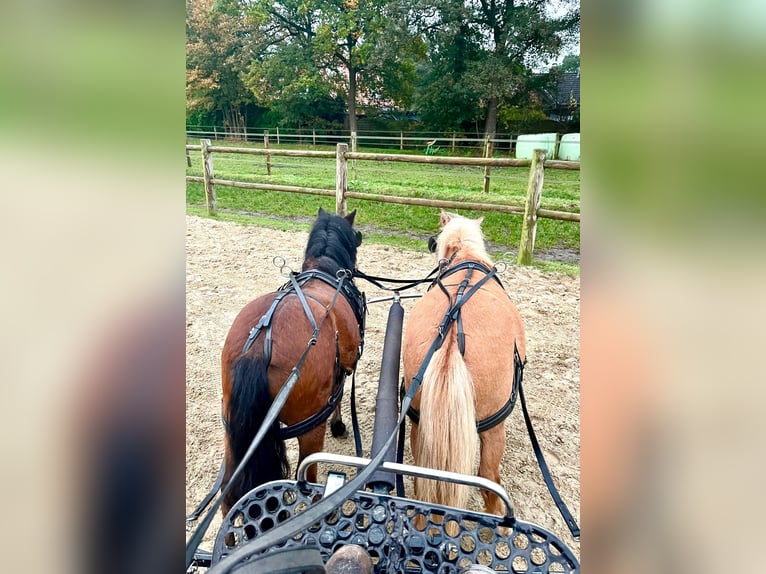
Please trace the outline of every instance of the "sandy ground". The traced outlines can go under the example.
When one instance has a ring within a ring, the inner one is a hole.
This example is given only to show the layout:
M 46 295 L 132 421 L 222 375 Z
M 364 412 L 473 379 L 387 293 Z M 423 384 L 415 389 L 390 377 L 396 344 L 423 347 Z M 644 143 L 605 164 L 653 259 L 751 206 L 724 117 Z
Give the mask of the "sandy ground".
M 188 512 L 205 496 L 215 477 L 223 453 L 223 433 L 220 415 L 220 354 L 226 334 L 237 313 L 249 301 L 280 286 L 285 280 L 271 262 L 274 256 L 282 256 L 293 269 L 299 269 L 308 234 L 244 226 L 189 216 L 187 220 L 186 262 L 187 364 L 186 503 Z M 518 307 L 526 327 L 528 364 L 525 371 L 524 386 L 533 423 L 555 482 L 578 522 L 580 505 L 579 366 L 579 278 L 511 265 L 500 275 L 507 291 Z M 572 539 L 547 490 L 534 457 L 519 403 L 506 422 L 507 444 L 501 472 L 503 485 L 512 497 L 517 518 L 539 524 L 557 534 L 580 557 L 579 543 Z M 357 371 L 357 406 L 361 422 L 364 453 L 368 456 L 372 435 L 374 410 L 388 303 L 370 305 L 366 335 L 366 346 Z M 422 277 L 434 267 L 433 256 L 385 246 L 364 244 L 359 248 L 358 267 L 369 274 L 401 278 Z M 334 439 L 327 430 L 326 452 L 354 455 L 353 438 Z M 297 439 L 287 441 L 293 473 L 297 462 Z M 367 282 L 357 282 L 370 299 L 384 294 Z M 210 548 L 221 519 L 217 517 L 202 547 Z M 344 398 L 344 420 L 351 429 L 348 406 L 350 378 Z M 473 496 L 474 509 L 481 510 L 479 494 Z M 413 303 L 404 301 L 406 325 L 406 313 Z

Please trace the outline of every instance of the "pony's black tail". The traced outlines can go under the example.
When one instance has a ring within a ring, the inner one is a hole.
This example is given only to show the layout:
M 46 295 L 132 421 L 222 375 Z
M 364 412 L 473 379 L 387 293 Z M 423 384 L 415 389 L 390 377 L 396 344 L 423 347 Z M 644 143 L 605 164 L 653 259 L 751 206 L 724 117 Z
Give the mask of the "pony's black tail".
M 232 365 L 232 391 L 230 395 L 228 407 L 228 427 L 227 431 L 231 452 L 232 472 L 243 458 L 262 423 L 272 403 L 268 385 L 267 366 L 261 357 L 252 357 L 242 356 Z M 230 508 L 248 491 L 265 482 L 285 478 L 289 475 L 290 469 L 286 454 L 284 442 L 279 436 L 279 421 L 275 420 L 240 475 L 232 485 L 225 501 Z

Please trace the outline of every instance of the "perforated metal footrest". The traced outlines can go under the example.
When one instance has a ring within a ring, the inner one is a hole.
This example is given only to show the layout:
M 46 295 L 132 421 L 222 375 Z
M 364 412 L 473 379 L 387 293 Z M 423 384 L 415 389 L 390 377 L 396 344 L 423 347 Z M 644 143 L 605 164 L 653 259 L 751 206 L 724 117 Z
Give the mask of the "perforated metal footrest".
M 280 547 L 308 544 L 317 545 L 326 561 L 335 550 L 346 544 L 357 544 L 367 549 L 375 566 L 375 573 L 423 573 L 456 574 L 471 563 L 487 566 L 498 572 L 580 574 L 580 565 L 570 549 L 554 534 L 534 524 L 514 520 L 510 528 L 501 526 L 503 519 L 497 516 L 434 505 L 387 495 L 359 491 L 319 522 L 285 542 Z M 268 483 L 257 488 L 242 498 L 225 517 L 214 544 L 212 563 L 216 563 L 244 544 L 308 508 L 322 497 L 324 486 L 285 480 Z

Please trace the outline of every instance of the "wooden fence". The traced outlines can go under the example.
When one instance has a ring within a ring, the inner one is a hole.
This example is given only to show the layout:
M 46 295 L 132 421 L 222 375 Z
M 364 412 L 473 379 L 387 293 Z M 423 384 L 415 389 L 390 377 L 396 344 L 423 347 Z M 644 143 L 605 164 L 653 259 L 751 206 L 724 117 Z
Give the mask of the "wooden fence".
M 208 213 L 215 216 L 217 210 L 215 189 L 216 185 L 240 188 L 329 196 L 336 197 L 336 213 L 345 215 L 347 198 L 390 203 L 452 209 L 466 209 L 491 212 L 524 215 L 518 255 L 518 264 L 531 265 L 538 217 L 580 222 L 580 213 L 540 209 L 545 168 L 579 170 L 580 162 L 546 160 L 545 150 L 535 150 L 532 160 L 504 158 L 462 158 L 456 157 L 361 153 L 348 151 L 348 144 L 338 143 L 335 152 L 327 151 L 264 149 L 241 147 L 215 146 L 207 139 L 202 139 L 200 145 L 186 145 L 187 164 L 190 164 L 189 151 L 198 151 L 202 153 L 203 176 L 186 176 L 186 181 L 204 183 Z M 497 167 L 531 167 L 524 206 L 394 196 L 356 192 L 348 189 L 348 160 L 418 163 L 425 164 Z M 227 153 L 265 156 L 269 168 L 271 156 L 285 156 L 336 159 L 336 190 L 225 180 L 214 176 L 213 153 Z
M 448 154 L 474 153 L 478 150 L 482 150 L 486 156 L 487 152 L 507 153 L 513 155 L 520 133 L 498 133 L 491 139 L 482 134 L 469 134 L 454 132 L 419 131 L 379 131 L 381 130 L 355 132 L 296 128 L 280 132 L 279 126 L 274 129 L 248 128 L 233 130 L 215 126 L 188 126 L 186 132 L 187 140 L 210 139 L 214 141 L 224 140 L 251 143 L 265 143 L 269 133 L 276 145 L 334 146 L 338 143 L 348 143 L 354 150 L 354 144 L 360 146 L 406 150 L 420 150 L 435 154 Z M 550 128 L 547 132 L 556 131 Z

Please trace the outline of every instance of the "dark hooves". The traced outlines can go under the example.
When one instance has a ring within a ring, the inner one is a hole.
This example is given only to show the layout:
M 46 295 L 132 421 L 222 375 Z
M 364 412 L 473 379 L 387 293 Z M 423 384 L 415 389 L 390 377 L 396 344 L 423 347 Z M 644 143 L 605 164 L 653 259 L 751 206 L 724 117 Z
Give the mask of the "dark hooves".
M 361 547 L 357 545 L 347 545 L 340 548 L 330 557 L 325 566 L 325 570 L 327 574 L 373 574 L 373 568 L 369 554 Z
M 331 423 L 331 430 L 332 436 L 337 438 L 346 436 L 347 432 L 346 426 L 341 420 L 337 420 Z

